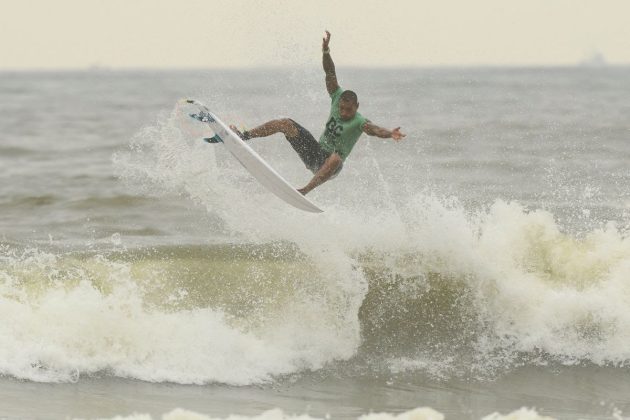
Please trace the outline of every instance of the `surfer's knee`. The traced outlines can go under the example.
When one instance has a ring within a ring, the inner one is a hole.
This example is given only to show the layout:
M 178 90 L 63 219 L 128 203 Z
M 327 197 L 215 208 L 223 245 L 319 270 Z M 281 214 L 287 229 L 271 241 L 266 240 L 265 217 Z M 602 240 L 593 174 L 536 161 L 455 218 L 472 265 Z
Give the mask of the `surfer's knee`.
M 334 164 L 337 168 L 341 163 L 342 165 L 343 161 L 339 154 L 335 152 L 330 155 L 329 158 L 330 159 L 332 164 Z
M 286 137 L 290 138 L 295 137 L 298 135 L 298 130 L 295 124 L 291 119 L 287 118 L 281 118 L 283 119 L 276 120 L 278 124 L 280 131 L 284 133 Z

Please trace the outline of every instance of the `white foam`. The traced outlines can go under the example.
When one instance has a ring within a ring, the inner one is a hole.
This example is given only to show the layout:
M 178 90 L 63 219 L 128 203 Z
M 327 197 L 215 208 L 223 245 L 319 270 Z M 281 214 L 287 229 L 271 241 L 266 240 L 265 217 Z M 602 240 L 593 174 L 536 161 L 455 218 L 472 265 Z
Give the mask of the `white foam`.
M 539 415 L 534 409 L 524 407 L 506 415 L 502 415 L 496 412 L 482 418 L 482 420 L 552 420 L 552 417 L 544 416 Z
M 313 417 L 306 414 L 298 415 L 294 415 L 285 413 L 280 409 L 274 409 L 266 411 L 258 415 L 253 416 L 231 415 L 223 418 L 206 416 L 202 414 L 178 408 L 162 416 L 162 420 L 218 420 L 222 419 L 227 420 L 324 420 L 317 417 Z M 360 420 L 445 420 L 443 414 L 431 408 L 425 407 L 421 407 L 398 414 L 384 413 L 372 413 L 363 415 L 357 418 Z M 494 413 L 484 417 L 480 420 L 551 420 L 554 418 L 539 415 L 535 410 L 523 407 L 506 415 L 502 415 L 498 413 Z M 110 420 L 150 420 L 151 416 L 144 414 L 135 414 L 128 416 L 117 416 Z M 326 420 L 330 418 L 326 416 Z
M 213 382 L 240 385 L 269 381 L 275 376 L 307 369 L 318 369 L 328 361 L 351 356 L 356 349 L 358 336 L 348 337 L 347 328 L 339 331 L 313 308 L 299 302 L 281 309 L 279 316 L 287 320 L 256 330 L 228 322 L 220 310 L 212 308 L 177 310 L 149 307 L 134 275 L 131 263 L 112 262 L 98 257 L 87 261 L 62 258 L 46 253 L 31 252 L 26 256 L 5 258 L 0 273 L 0 318 L 0 372 L 17 378 L 48 382 L 75 381 L 82 375 L 100 372 L 149 381 L 199 384 Z

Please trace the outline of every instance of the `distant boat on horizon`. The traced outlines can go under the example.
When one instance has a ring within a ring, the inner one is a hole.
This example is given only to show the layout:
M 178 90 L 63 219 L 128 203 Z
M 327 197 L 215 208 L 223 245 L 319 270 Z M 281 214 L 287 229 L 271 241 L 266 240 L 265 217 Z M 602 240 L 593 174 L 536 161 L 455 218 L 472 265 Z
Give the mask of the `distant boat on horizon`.
M 579 66 L 592 67 L 603 67 L 608 65 L 607 61 L 602 53 L 598 51 L 594 51 L 586 56 L 586 57 L 579 62 Z

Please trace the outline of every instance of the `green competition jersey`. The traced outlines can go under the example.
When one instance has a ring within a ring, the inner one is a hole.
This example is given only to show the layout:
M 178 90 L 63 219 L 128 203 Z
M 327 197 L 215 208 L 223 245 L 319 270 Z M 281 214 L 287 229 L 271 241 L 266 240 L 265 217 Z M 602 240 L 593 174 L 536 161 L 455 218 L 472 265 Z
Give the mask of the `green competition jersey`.
M 332 100 L 330 114 L 324 131 L 320 137 L 319 143 L 324 150 L 331 153 L 335 152 L 338 153 L 342 160 L 345 160 L 361 135 L 363 126 L 368 120 L 357 112 L 353 118 L 347 121 L 342 120 L 339 111 L 339 103 L 343 90 L 340 86 L 331 96 Z

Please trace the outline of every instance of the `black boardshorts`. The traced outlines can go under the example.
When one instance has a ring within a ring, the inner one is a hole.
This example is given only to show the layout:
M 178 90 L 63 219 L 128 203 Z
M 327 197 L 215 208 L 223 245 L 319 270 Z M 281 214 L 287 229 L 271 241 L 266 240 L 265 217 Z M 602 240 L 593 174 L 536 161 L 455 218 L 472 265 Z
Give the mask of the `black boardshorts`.
M 307 168 L 314 174 L 319 170 L 331 153 L 324 150 L 310 132 L 293 120 L 289 120 L 294 124 L 298 131 L 297 136 L 293 137 L 286 136 L 288 141 L 299 156 Z M 336 177 L 343 167 L 343 162 L 332 176 Z

